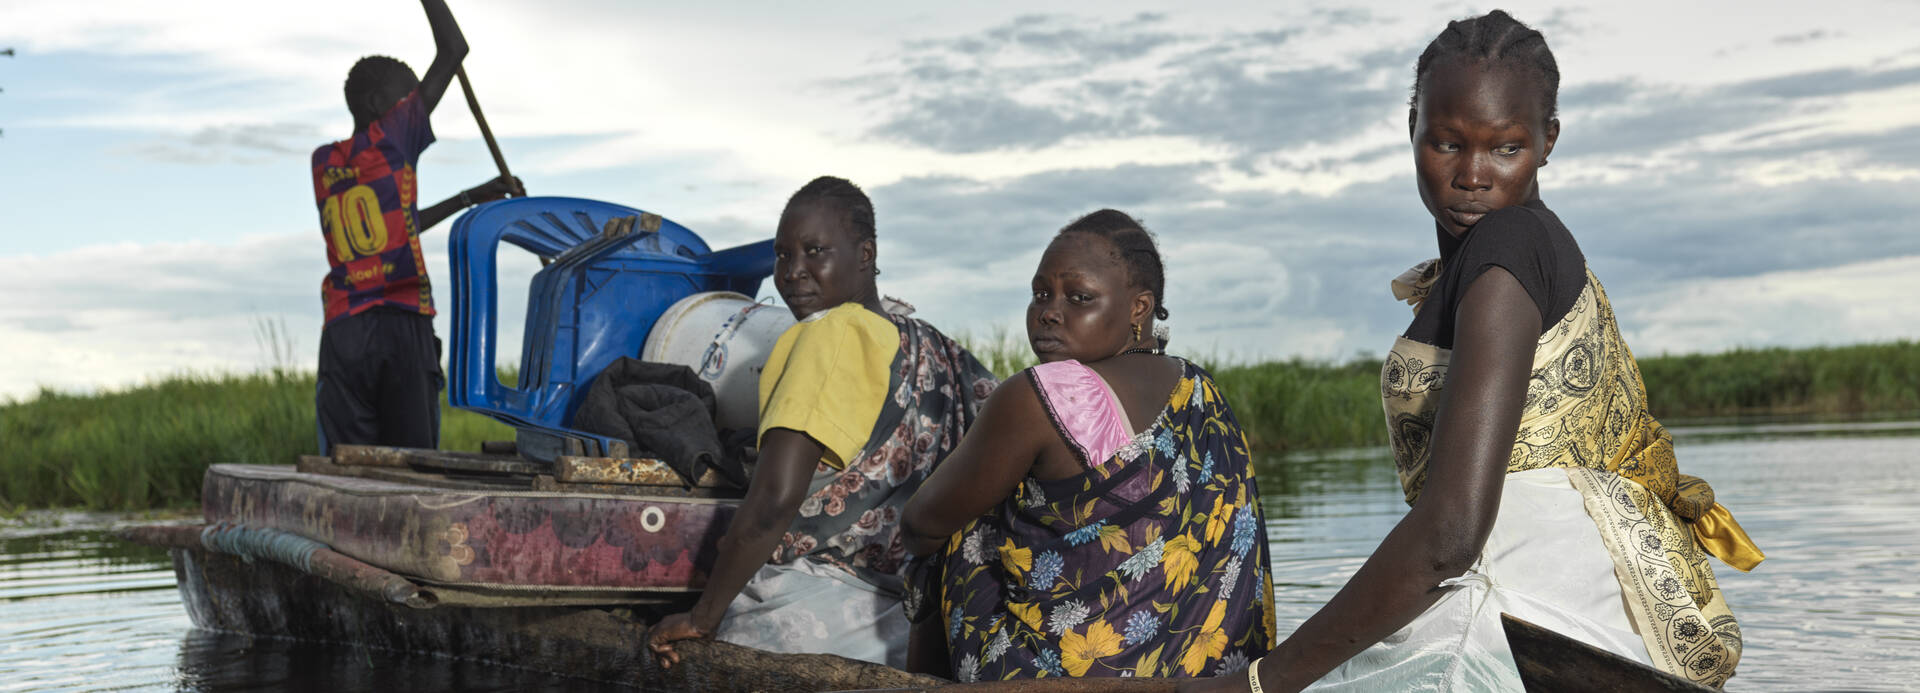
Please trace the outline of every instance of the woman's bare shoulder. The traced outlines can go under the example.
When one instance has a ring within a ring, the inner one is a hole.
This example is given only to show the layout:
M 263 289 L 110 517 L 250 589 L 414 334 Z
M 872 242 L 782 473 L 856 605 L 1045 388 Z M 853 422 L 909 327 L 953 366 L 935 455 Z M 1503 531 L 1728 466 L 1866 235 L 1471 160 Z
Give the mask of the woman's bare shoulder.
M 1031 369 L 1026 369 L 1011 375 L 996 386 L 983 406 L 980 419 L 999 418 L 992 415 L 997 414 L 1027 419 L 1043 410 L 1035 385 Z

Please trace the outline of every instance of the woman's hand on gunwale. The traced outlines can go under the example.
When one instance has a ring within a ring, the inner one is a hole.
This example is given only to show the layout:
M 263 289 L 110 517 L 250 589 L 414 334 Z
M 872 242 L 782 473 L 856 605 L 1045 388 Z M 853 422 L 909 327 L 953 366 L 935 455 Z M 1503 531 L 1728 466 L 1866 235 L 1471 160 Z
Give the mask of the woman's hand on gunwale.
M 667 616 L 648 630 L 647 646 L 652 650 L 663 669 L 669 669 L 680 661 L 680 656 L 670 644 L 675 641 L 695 639 L 707 639 L 712 637 L 711 631 L 695 624 L 689 613 L 679 613 Z

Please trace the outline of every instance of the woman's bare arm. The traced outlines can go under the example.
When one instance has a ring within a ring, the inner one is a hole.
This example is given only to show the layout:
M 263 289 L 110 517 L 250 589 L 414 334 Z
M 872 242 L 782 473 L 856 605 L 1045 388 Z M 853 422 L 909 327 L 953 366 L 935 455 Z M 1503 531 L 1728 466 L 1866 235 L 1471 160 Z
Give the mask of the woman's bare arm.
M 1505 270 L 1495 267 L 1472 282 L 1457 311 L 1455 344 L 1436 419 L 1428 478 L 1418 501 L 1336 596 L 1260 662 L 1263 689 L 1288 692 L 1301 689 L 1376 642 L 1403 627 L 1440 598 L 1439 582 L 1459 576 L 1476 561 L 1496 520 L 1506 467 L 1519 423 L 1541 321 L 1540 312 L 1521 284 Z
M 675 640 L 711 636 L 725 615 L 726 609 L 760 567 L 766 564 L 772 551 L 797 516 L 825 448 L 804 433 L 776 427 L 762 437 L 760 455 L 746 495 L 719 544 L 716 561 L 699 600 L 688 613 L 669 616 L 654 627 L 649 637 L 650 645 L 668 667 L 679 660 L 669 644 Z

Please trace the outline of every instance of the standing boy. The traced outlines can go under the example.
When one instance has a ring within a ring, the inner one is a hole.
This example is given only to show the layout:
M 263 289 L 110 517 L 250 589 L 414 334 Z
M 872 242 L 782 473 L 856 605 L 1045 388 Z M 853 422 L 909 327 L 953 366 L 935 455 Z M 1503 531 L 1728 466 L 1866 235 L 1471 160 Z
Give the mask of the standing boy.
M 364 444 L 430 448 L 438 446 L 439 396 L 444 380 L 440 364 L 440 344 L 432 329 L 433 303 L 418 234 L 467 206 L 520 191 L 518 180 L 500 177 L 420 211 L 417 207 L 416 173 L 420 153 L 435 140 L 428 118 L 452 80 L 469 48 L 444 0 L 422 0 L 436 45 L 436 56 L 421 80 L 405 64 L 387 56 L 365 56 L 352 67 L 345 85 L 346 102 L 355 122 L 352 137 L 317 148 L 312 159 L 313 180 L 330 269 L 321 286 L 326 322 L 321 336 L 316 404 L 322 454 L 330 454 L 333 444 Z

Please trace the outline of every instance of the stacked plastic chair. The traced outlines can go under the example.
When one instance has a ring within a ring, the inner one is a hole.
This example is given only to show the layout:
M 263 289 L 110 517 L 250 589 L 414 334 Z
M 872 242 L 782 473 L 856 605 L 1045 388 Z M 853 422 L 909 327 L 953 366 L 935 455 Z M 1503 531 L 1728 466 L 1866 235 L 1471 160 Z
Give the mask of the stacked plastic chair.
M 774 265 L 772 239 L 714 252 L 694 233 L 667 219 L 626 206 L 580 198 L 530 197 L 483 204 L 458 218 L 448 239 L 453 291 L 449 400 L 456 407 L 484 414 L 518 428 L 517 444 L 523 456 L 549 462 L 559 455 L 625 456 L 624 442 L 569 428 L 572 416 L 597 374 L 621 356 L 638 356 L 658 317 L 679 299 L 703 291 L 734 291 L 753 297 Z M 538 255 L 546 265 L 535 275 L 530 286 L 518 384 L 503 385 L 495 371 L 498 348 L 497 258 L 503 242 Z

